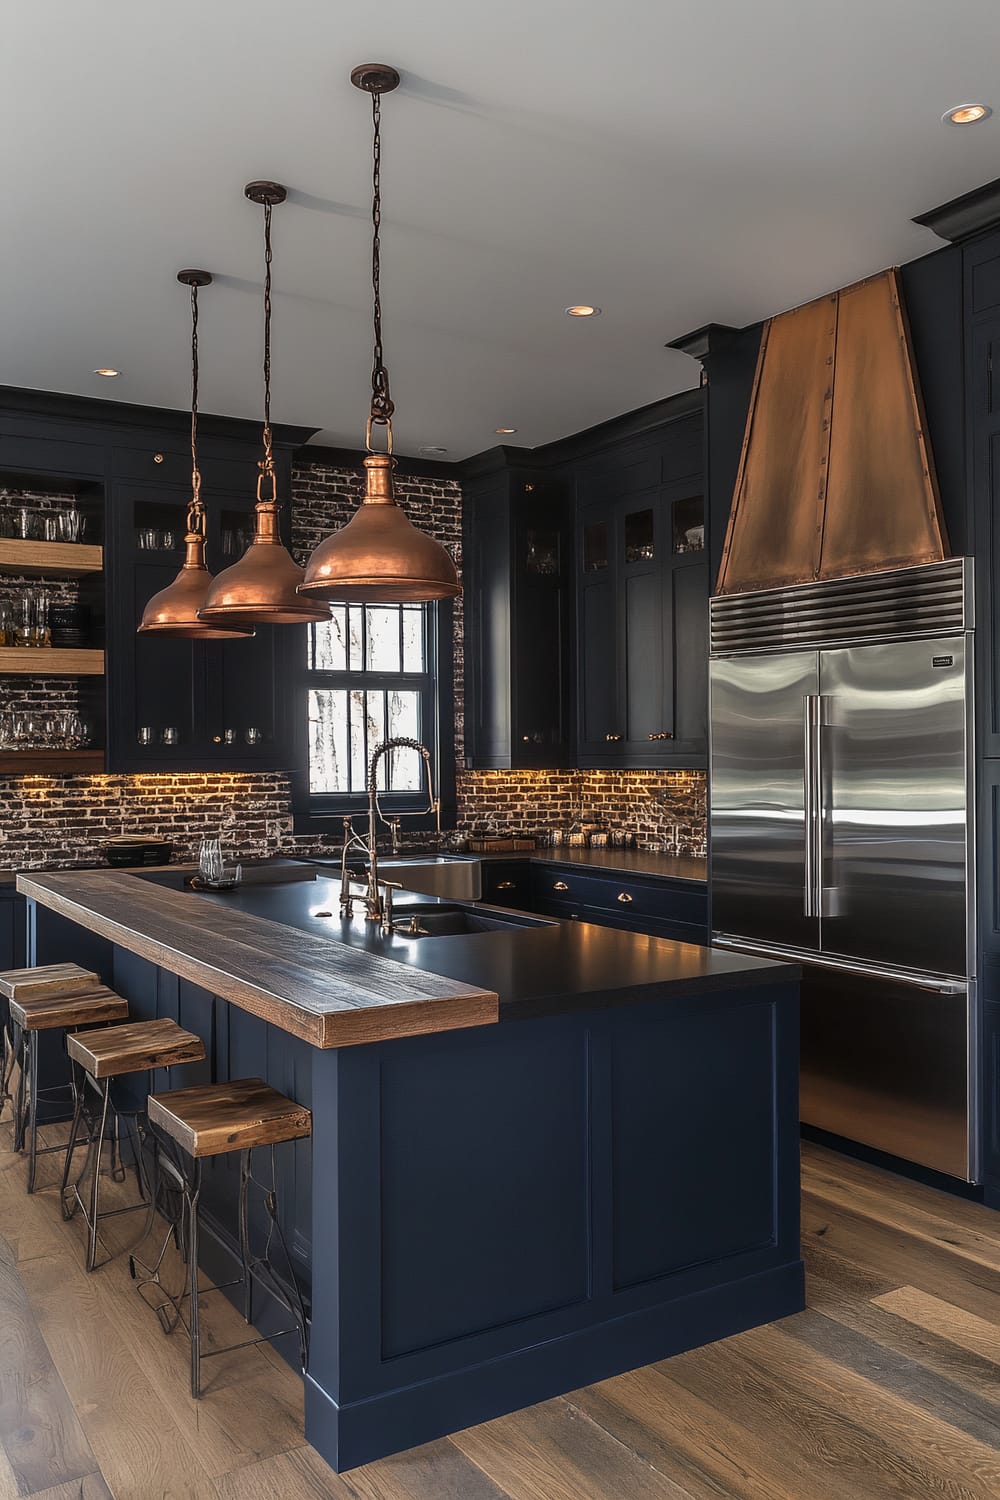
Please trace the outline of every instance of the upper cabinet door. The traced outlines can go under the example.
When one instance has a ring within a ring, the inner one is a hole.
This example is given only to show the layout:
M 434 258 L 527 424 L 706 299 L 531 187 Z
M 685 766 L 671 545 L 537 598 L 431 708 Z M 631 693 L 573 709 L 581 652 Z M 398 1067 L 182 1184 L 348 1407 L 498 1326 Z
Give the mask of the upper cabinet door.
M 563 484 L 501 471 L 467 483 L 464 489 L 465 755 L 469 768 L 554 768 L 572 764 L 571 662 L 572 604 L 572 534 Z
M 607 503 L 584 507 L 578 522 L 578 636 L 577 640 L 578 760 L 585 766 L 613 755 L 623 739 L 619 701 L 619 664 L 618 585 L 617 581 L 618 519 Z

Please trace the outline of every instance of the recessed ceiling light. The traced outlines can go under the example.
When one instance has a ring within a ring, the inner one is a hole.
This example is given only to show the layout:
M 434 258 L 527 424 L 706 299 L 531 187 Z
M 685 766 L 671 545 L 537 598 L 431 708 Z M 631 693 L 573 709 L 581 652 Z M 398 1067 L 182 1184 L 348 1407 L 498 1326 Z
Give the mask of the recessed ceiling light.
M 113 378 L 117 377 L 121 374 L 121 370 L 111 367 L 98 367 L 92 372 L 96 375 L 107 378 Z
M 589 305 L 572 305 L 565 308 L 564 310 L 567 315 L 574 318 L 587 318 L 600 315 L 601 311 L 600 307 Z
M 992 113 L 991 107 L 981 103 L 965 103 L 946 111 L 942 117 L 943 123 L 954 125 L 970 125 L 989 117 Z
M 418 453 L 423 456 L 437 456 L 448 452 L 447 447 L 430 445 L 426 445 L 418 447 Z
M 497 435 L 507 435 L 516 433 L 518 429 L 514 427 L 499 427 L 494 430 Z

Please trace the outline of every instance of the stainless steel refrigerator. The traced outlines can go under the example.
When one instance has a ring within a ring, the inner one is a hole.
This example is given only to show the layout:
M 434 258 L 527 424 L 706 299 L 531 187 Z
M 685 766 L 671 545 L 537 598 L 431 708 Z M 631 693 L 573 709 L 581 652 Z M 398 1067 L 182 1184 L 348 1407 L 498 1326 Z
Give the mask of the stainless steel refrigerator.
M 711 603 L 711 889 L 714 943 L 801 961 L 803 965 L 801 1118 L 816 1127 L 970 1181 L 978 1179 L 971 671 L 973 613 L 969 559 L 778 590 L 716 597 Z

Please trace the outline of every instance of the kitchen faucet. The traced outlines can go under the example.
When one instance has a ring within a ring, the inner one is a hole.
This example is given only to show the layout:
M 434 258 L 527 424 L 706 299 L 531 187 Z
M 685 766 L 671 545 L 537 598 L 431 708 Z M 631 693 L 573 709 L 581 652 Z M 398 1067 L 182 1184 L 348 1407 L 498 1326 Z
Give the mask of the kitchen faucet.
M 368 863 L 365 895 L 363 899 L 367 920 L 379 922 L 382 932 L 390 934 L 393 926 L 393 891 L 402 888 L 401 883 L 380 878 L 378 869 L 377 822 L 383 821 L 390 829 L 392 853 L 397 853 L 400 816 L 384 817 L 378 803 L 377 768 L 382 757 L 399 748 L 413 749 L 421 755 L 425 768 L 429 800 L 428 811 L 436 816 L 437 830 L 440 834 L 440 798 L 434 795 L 430 751 L 419 741 L 404 736 L 384 741 L 377 745 L 371 757 L 368 770 L 368 791 L 369 813 L 367 839 L 357 832 L 349 815 L 343 816 L 344 840 L 342 849 L 340 907 L 342 916 L 352 917 L 355 897 L 350 888 L 348 860 L 351 849 L 358 848 L 365 854 Z

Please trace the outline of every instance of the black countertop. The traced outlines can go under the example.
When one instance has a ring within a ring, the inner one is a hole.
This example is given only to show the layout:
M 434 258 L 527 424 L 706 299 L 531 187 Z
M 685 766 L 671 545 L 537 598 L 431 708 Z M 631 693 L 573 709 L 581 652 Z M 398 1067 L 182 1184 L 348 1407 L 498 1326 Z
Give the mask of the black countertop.
M 359 915 L 347 920 L 339 915 L 339 880 L 321 875 L 314 881 L 243 887 L 232 893 L 192 893 L 194 899 L 227 907 L 403 963 L 419 971 L 447 977 L 470 988 L 496 991 L 502 1019 L 646 999 L 798 977 L 798 968 L 731 952 L 575 921 L 562 921 L 492 908 L 481 903 L 461 903 L 405 892 L 395 898 L 397 917 L 412 907 L 466 907 L 487 914 L 495 910 L 512 924 L 496 930 L 466 935 L 407 937 L 399 932 L 388 938 Z M 149 872 L 166 884 L 167 872 Z

